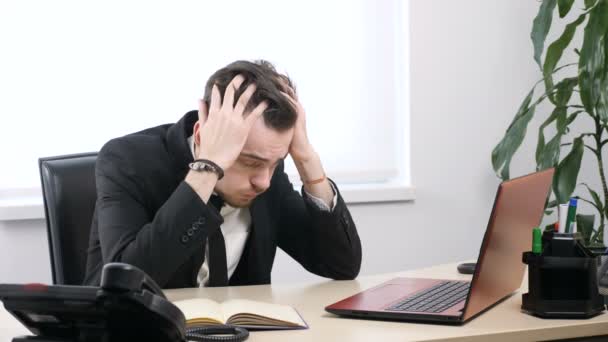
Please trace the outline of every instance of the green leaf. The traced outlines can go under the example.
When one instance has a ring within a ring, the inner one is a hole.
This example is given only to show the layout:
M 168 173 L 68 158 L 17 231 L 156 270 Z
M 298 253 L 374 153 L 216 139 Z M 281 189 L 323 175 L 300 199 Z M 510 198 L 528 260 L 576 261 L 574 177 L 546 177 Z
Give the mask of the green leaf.
M 563 134 L 556 134 L 546 145 L 542 151 L 541 155 L 537 163 L 537 170 L 544 170 L 550 167 L 556 166 L 559 160 L 560 152 L 560 144 Z
M 560 18 L 563 18 L 570 10 L 574 2 L 574 0 L 558 0 L 558 9 Z
M 606 31 L 608 28 L 608 2 L 605 0 L 599 0 L 598 4 L 589 11 L 589 19 L 585 28 L 582 47 L 580 52 L 579 65 L 579 79 L 580 97 L 586 111 L 593 116 L 596 112 L 596 106 L 600 101 L 603 83 L 605 76 L 606 44 L 602 38 L 606 35 Z M 600 106 L 600 110 L 603 120 L 608 120 L 608 116 L 601 108 L 606 106 L 604 102 Z
M 598 100 L 595 108 L 597 113 L 604 124 L 608 123 L 608 58 L 608 28 L 603 36 L 604 46 L 604 57 L 603 70 L 600 74 L 601 78 L 598 91 Z
M 588 9 L 593 6 L 596 2 L 596 0 L 584 0 L 585 8 L 586 9 Z
M 554 9 L 556 5 L 556 0 L 543 0 L 540 6 L 539 11 L 533 22 L 533 25 L 531 33 L 531 38 L 533 43 L 534 51 L 534 59 L 542 70 L 542 65 L 540 59 L 544 46 L 545 40 L 550 28 Z
M 543 153 L 546 148 L 545 139 L 542 124 L 539 130 L 538 139 L 535 156 L 536 160 L 537 167 L 537 171 L 541 170 L 540 167 L 541 160 Z
M 548 47 L 543 68 L 543 72 L 545 83 L 545 87 L 547 91 L 553 87 L 552 73 L 562 56 L 565 49 L 571 42 L 576 30 L 577 26 L 583 22 L 587 14 L 588 13 L 582 13 L 574 22 L 567 24 L 561 36 L 557 39 Z M 552 96 L 549 96 L 550 100 L 555 103 Z
M 599 210 L 601 216 L 603 209 L 603 204 L 597 192 L 592 189 L 585 183 L 581 183 L 581 185 L 585 186 L 591 195 L 596 208 L 597 209 Z
M 600 247 L 604 247 L 604 237 L 603 239 L 604 233 L 605 224 L 600 224 L 591 240 L 593 245 L 593 243 L 595 243 Z
M 561 138 L 567 131 L 568 122 L 567 117 L 567 108 L 565 107 L 571 97 L 573 89 L 578 82 L 578 78 L 575 77 L 571 78 L 566 78 L 559 82 L 554 88 L 556 90 L 554 100 L 556 106 L 551 114 L 539 128 L 538 140 L 535 157 L 536 159 L 537 170 L 542 170 L 556 165 L 559 159 Z M 554 121 L 557 121 L 557 134 L 547 143 L 545 143 L 544 129 Z
M 586 246 L 590 244 L 593 232 L 593 227 L 594 223 L 595 215 L 589 215 L 577 214 L 576 217 L 577 231 L 581 232 Z
M 598 102 L 596 105 L 596 111 L 599 116 L 601 121 L 608 124 L 608 77 L 604 76 L 600 86 L 599 97 Z
M 542 170 L 557 165 L 559 160 L 561 139 L 567 132 L 567 127 L 572 121 L 568 121 L 566 104 L 570 99 L 573 89 L 577 82 L 577 78 L 566 78 L 559 82 L 555 87 L 557 90 L 555 100 L 560 106 L 555 107 L 552 113 L 539 128 L 538 140 L 536 154 L 537 170 Z M 545 144 L 544 129 L 554 121 L 557 121 L 556 126 L 557 130 L 556 134 L 549 142 Z M 575 112 L 573 115 L 572 120 L 579 114 Z
M 556 104 L 561 106 L 565 106 L 570 99 L 574 88 L 578 83 L 578 77 L 573 77 L 571 78 L 566 78 L 561 81 L 555 86 L 556 92 L 554 98 Z
M 510 162 L 513 156 L 523 141 L 527 127 L 534 114 L 535 106 L 529 107 L 534 92 L 533 88 L 528 94 L 520 106 L 511 124 L 507 130 L 505 135 L 493 150 L 492 153 L 492 164 L 495 171 L 500 178 L 504 180 L 509 179 Z
M 575 138 L 570 152 L 557 166 L 553 181 L 553 189 L 559 203 L 567 203 L 575 188 L 578 175 L 584 150 L 584 144 L 581 137 Z
M 570 125 L 576 118 L 578 115 L 579 114 L 583 112 L 584 111 L 578 111 L 571 113 L 571 114 L 566 121 L 565 125 L 566 127 Z
M 532 99 L 534 92 L 534 86 L 527 95 L 523 102 L 520 105 L 517 112 L 508 128 L 508 130 L 523 116 L 528 112 Z
M 550 75 L 555 68 L 557 64 L 561 58 L 566 47 L 570 44 L 578 26 L 583 22 L 587 14 L 587 11 L 578 17 L 575 21 L 568 24 L 566 26 L 560 37 L 550 44 L 547 50 L 543 71 L 545 76 Z
M 543 170 L 547 168 L 555 166 L 559 160 L 561 137 L 565 134 L 565 129 L 558 130 L 555 136 L 545 145 L 544 132 L 544 128 L 556 120 L 560 122 L 566 121 L 567 112 L 566 107 L 555 107 L 552 113 L 539 128 L 538 140 L 536 152 L 536 156 L 537 170 Z

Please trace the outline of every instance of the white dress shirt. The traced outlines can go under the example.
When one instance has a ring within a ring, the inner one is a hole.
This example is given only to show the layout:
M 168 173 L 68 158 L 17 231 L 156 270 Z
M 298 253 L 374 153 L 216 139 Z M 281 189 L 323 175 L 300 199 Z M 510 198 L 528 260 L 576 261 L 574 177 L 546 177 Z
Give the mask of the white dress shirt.
M 226 203 L 220 210 L 220 215 L 223 217 L 224 221 L 220 228 L 224 238 L 226 250 L 226 254 L 228 279 L 232 276 L 240 260 L 250 231 L 251 219 L 249 208 L 236 208 L 231 206 Z M 208 263 L 209 255 L 208 239 L 205 246 L 205 256 L 203 264 L 199 271 L 197 279 L 200 287 L 207 286 L 209 278 L 209 267 Z M 330 211 L 334 209 L 337 201 L 337 191 L 331 186 L 334 192 L 334 196 L 331 204 L 331 208 L 320 198 L 307 194 L 310 198 L 321 210 Z M 197 159 L 194 153 L 194 139 L 190 135 L 188 142 L 194 159 Z

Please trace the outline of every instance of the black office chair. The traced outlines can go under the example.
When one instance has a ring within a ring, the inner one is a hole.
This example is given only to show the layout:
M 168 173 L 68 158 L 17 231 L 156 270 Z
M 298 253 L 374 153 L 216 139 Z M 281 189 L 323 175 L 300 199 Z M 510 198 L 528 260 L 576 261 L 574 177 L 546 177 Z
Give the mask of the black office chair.
M 39 163 L 46 219 L 53 284 L 81 285 L 85 275 L 86 260 L 90 228 L 93 216 L 96 199 L 95 177 L 94 173 L 97 153 L 77 154 L 40 158 Z

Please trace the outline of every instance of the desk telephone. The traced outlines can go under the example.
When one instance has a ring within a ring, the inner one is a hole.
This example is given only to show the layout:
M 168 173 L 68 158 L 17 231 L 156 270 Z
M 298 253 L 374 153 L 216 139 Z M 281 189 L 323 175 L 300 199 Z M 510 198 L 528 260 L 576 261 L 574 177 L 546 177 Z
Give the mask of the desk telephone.
M 248 331 L 239 327 L 227 326 L 204 327 L 187 329 L 183 313 L 165 297 L 158 285 L 141 270 L 131 265 L 120 263 L 109 263 L 103 267 L 100 287 L 84 286 L 29 284 L 0 284 L 0 297 L 6 309 L 36 336 L 15 337 L 12 342 L 84 342 L 143 341 L 174 342 L 197 341 L 244 341 L 248 336 Z M 219 337 L 215 334 L 228 334 Z

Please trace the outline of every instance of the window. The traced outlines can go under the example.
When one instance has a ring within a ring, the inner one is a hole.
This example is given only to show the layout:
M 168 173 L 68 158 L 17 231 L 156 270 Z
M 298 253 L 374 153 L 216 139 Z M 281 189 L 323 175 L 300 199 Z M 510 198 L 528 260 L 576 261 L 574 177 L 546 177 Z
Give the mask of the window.
M 8 1 L 0 5 L 0 84 L 3 133 L 0 137 L 3 164 L 0 190 L 13 194 L 15 189 L 39 189 L 38 157 L 99 150 L 106 140 L 152 126 L 177 121 L 186 111 L 196 108 L 197 99 L 202 98 L 205 81 L 216 70 L 237 59 L 267 59 L 294 80 L 306 111 L 310 138 L 321 157 L 328 175 L 344 186 L 367 184 L 370 189 L 389 184 L 409 185 L 408 163 L 407 14 L 406 3 L 398 0 L 320 1 L 191 1 L 169 2 L 143 1 L 112 1 L 96 2 L 40 1 Z M 286 168 L 291 177 L 298 174 L 290 163 Z

